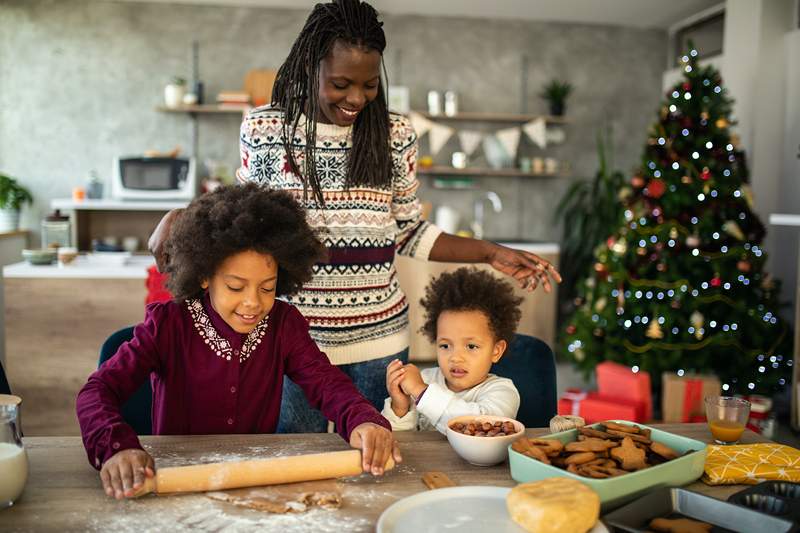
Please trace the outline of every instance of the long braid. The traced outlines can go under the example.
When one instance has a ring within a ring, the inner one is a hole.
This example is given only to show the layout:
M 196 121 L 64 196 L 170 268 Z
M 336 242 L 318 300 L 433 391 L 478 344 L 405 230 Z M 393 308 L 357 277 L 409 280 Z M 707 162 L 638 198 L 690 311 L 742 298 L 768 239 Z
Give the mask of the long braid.
M 382 55 L 386 45 L 384 33 L 376 11 L 368 4 L 359 0 L 334 0 L 329 3 L 315 5 L 287 58 L 278 71 L 272 94 L 272 103 L 283 110 L 285 117 L 282 134 L 290 170 L 302 178 L 307 193 L 309 187 L 320 206 L 325 204 L 315 162 L 319 79 L 319 63 L 331 50 L 335 41 L 339 38 L 349 44 L 376 50 Z M 391 158 L 389 144 L 389 116 L 384 89 L 384 76 L 379 81 L 377 97 L 360 112 L 353 126 L 353 144 L 347 166 L 346 188 L 361 185 L 382 188 L 388 187 L 391 182 Z M 308 117 L 304 126 L 306 142 L 302 172 L 298 163 L 296 132 L 303 112 Z

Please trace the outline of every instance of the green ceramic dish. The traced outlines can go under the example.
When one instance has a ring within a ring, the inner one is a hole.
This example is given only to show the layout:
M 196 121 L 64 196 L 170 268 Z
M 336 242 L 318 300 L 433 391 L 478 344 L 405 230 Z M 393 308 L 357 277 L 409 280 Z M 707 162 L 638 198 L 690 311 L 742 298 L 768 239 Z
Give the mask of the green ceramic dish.
M 602 479 L 592 479 L 576 475 L 554 466 L 545 464 L 515 451 L 509 446 L 509 462 L 512 478 L 519 483 L 534 481 L 554 477 L 568 477 L 582 482 L 592 488 L 600 497 L 604 513 L 634 499 L 649 489 L 663 486 L 672 487 L 683 486 L 696 480 L 703 474 L 707 451 L 707 445 L 701 441 L 677 435 L 637 423 L 639 427 L 651 429 L 651 439 L 664 444 L 681 454 L 694 449 L 694 452 L 662 464 L 614 478 Z M 578 431 L 573 429 L 538 438 L 551 438 L 566 443 L 577 440 Z M 628 421 L 614 420 L 619 423 L 632 424 Z M 594 424 L 587 427 L 594 428 L 601 424 Z
M 57 252 L 55 249 L 45 248 L 47 249 L 26 249 L 22 250 L 22 257 L 32 265 L 47 265 L 51 264 L 56 260 Z

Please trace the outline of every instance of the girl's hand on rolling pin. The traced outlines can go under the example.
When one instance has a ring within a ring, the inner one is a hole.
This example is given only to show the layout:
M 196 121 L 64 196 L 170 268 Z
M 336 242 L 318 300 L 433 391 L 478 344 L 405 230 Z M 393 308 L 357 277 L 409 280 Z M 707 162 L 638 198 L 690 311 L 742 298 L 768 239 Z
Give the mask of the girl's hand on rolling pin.
M 374 475 L 382 475 L 386 464 L 391 454 L 397 464 L 403 461 L 396 441 L 391 431 L 382 426 L 367 421 L 355 427 L 350 436 L 350 445 L 354 448 L 362 450 L 362 467 L 365 472 L 370 472 Z
M 120 499 L 133 496 L 135 491 L 143 485 L 146 477 L 153 477 L 155 473 L 155 467 L 153 458 L 146 451 L 136 448 L 121 450 L 115 454 L 103 464 L 100 474 L 104 490 L 108 496 Z
M 552 289 L 550 278 L 557 283 L 561 283 L 561 276 L 552 264 L 538 256 L 530 252 L 513 249 L 494 244 L 487 262 L 495 269 L 516 279 L 521 288 L 532 291 L 541 283 L 548 294 Z

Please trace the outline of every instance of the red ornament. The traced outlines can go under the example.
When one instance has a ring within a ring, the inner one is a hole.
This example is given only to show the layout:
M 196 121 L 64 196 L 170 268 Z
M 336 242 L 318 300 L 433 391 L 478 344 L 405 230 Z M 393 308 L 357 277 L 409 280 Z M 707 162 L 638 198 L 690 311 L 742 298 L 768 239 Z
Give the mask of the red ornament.
M 638 175 L 634 175 L 631 181 L 631 185 L 635 188 L 642 188 L 645 184 L 644 178 L 642 176 Z
M 737 264 L 737 268 L 742 272 L 749 272 L 751 269 L 751 265 L 748 261 L 744 260 L 740 260 Z
M 566 329 L 567 334 L 573 335 L 576 331 L 576 327 L 574 324 L 570 324 Z
M 701 179 L 705 180 L 709 180 L 711 176 L 711 175 L 710 171 L 708 167 L 704 167 L 701 173 Z
M 684 82 L 682 86 L 685 91 L 689 91 L 691 88 L 691 84 L 688 82 Z
M 721 286 L 721 281 L 720 277 L 716 276 L 710 280 L 710 284 L 711 286 L 716 288 Z
M 647 196 L 656 199 L 660 198 L 664 193 L 666 191 L 666 187 L 662 179 L 653 179 L 648 183 L 647 190 Z

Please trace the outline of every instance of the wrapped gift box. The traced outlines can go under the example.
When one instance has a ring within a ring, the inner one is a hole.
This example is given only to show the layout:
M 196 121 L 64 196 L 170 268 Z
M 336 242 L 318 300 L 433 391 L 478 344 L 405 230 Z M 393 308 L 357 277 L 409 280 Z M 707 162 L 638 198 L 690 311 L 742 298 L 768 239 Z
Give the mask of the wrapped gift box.
M 663 418 L 665 422 L 706 422 L 704 398 L 709 396 L 719 395 L 721 390 L 720 380 L 715 376 L 705 375 L 691 375 L 679 376 L 673 372 L 665 372 L 662 376 L 662 406 Z
M 647 406 L 642 402 L 632 402 L 624 398 L 605 396 L 598 393 L 570 389 L 565 392 L 558 402 L 558 415 L 575 415 L 584 418 L 587 424 L 613 419 L 627 420 L 635 422 L 642 422 L 646 421 Z
M 652 398 L 651 379 L 649 373 L 644 371 L 633 372 L 631 367 L 610 361 L 606 361 L 597 365 L 596 370 L 596 377 L 598 385 L 598 394 L 604 397 L 621 399 L 634 404 L 642 404 L 644 409 L 643 418 L 635 421 L 644 422 L 652 419 Z

